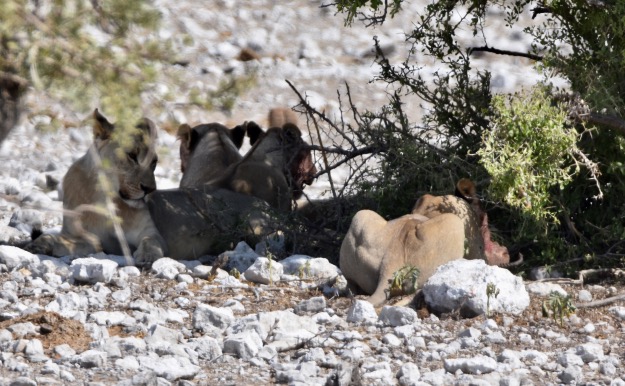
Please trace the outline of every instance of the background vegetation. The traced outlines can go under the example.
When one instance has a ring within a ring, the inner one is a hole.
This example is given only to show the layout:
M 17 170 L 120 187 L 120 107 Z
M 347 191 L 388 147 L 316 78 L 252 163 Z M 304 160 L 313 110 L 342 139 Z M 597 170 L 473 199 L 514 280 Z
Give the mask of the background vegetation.
M 362 144 L 378 143 L 379 168 L 367 168 L 366 177 L 353 185 L 354 192 L 367 198 L 385 216 L 392 217 L 406 213 L 419 195 L 427 192 L 452 193 L 455 180 L 468 176 L 477 182 L 498 237 L 514 252 L 521 252 L 532 265 L 574 261 L 603 266 L 623 265 L 625 203 L 624 122 L 625 84 L 622 75 L 625 53 L 625 3 L 617 1 L 555 0 L 540 2 L 525 0 L 506 1 L 490 0 L 438 0 L 427 6 L 414 22 L 412 30 L 406 32 L 406 40 L 413 48 L 403 63 L 389 63 L 376 41 L 377 57 L 381 70 L 377 80 L 393 85 L 397 91 L 391 96 L 389 105 L 376 112 L 362 113 L 366 121 L 359 136 Z M 513 95 L 492 95 L 490 72 L 478 67 L 473 59 L 478 52 L 496 61 L 507 56 L 521 57 L 535 62 L 535 70 L 544 76 L 535 87 Z M 485 37 L 484 28 L 492 18 L 503 18 L 510 28 L 528 15 L 532 17 L 530 25 L 522 30 L 533 40 L 532 48 L 526 52 L 511 51 L 504 47 L 493 47 L 487 40 L 483 46 L 471 47 L 461 43 L 466 32 Z M 381 24 L 401 10 L 402 0 L 339 0 L 336 4 L 348 25 L 359 19 L 370 25 Z M 402 108 L 404 95 L 416 95 L 422 100 L 426 113 L 423 122 L 408 122 Z M 420 60 L 438 61 L 441 69 L 431 77 L 420 72 Z M 551 81 L 555 77 L 566 80 L 567 87 L 558 90 Z
M 23 109 L 19 103 L 23 93 L 32 88 L 44 90 L 63 102 L 68 103 L 76 110 L 85 113 L 97 107 L 118 122 L 127 122 L 132 126 L 142 114 L 142 93 L 149 89 L 159 69 L 169 59 L 168 42 L 160 39 L 153 32 L 157 29 L 160 16 L 159 12 L 146 0 L 131 1 L 115 0 L 104 1 L 64 0 L 45 1 L 5 0 L 0 7 L 0 110 L 5 111 L 9 105 L 15 114 Z M 2 132 L 7 133 L 15 120 L 2 122 Z

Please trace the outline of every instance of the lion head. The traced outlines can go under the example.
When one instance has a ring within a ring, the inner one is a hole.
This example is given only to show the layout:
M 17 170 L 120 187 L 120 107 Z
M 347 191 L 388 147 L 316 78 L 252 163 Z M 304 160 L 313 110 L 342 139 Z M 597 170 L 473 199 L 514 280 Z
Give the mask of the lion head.
M 186 124 L 181 125 L 178 130 L 178 137 L 181 141 L 180 148 L 181 169 L 183 176 L 180 183 L 180 187 L 197 187 L 220 177 L 228 166 L 242 160 L 238 149 L 241 147 L 246 131 L 244 125 L 237 126 L 232 130 L 218 123 L 196 125 L 192 128 Z
M 302 137 L 301 132 L 297 126 L 291 123 L 287 123 L 282 127 L 273 127 L 264 132 L 243 159 L 232 167 L 232 173 L 228 180 L 229 188 L 241 193 L 249 194 L 265 200 L 275 207 L 282 209 L 290 208 L 292 200 L 300 197 L 304 188 L 304 184 L 311 184 L 317 172 L 311 153 Z
M 94 140 L 88 151 L 71 165 L 63 179 L 63 224 L 60 234 L 43 234 L 26 247 L 31 252 L 57 256 L 75 255 L 80 256 L 101 251 L 112 254 L 133 253 L 137 264 L 148 264 L 163 256 L 168 249 L 151 219 L 145 200 L 148 194 L 156 190 L 154 171 L 157 163 L 155 148 L 157 129 L 151 121 L 145 118 L 134 126 L 113 125 L 96 109 L 93 114 L 93 128 Z
M 123 130 L 117 129 L 96 109 L 93 114 L 94 122 L 93 130 L 94 136 L 94 147 L 102 163 L 103 170 L 111 184 L 111 189 L 117 192 L 120 198 L 129 205 L 134 206 L 142 202 L 146 195 L 156 190 L 156 184 L 154 172 L 158 159 L 155 149 L 155 144 L 157 137 L 157 130 L 153 122 L 146 118 L 141 119 L 137 125 Z

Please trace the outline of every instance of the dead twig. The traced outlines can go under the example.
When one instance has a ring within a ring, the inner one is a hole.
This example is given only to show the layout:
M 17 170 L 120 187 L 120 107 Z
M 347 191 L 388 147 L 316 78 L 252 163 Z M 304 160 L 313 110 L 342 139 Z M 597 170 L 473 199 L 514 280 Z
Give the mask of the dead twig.
M 592 308 L 599 307 L 607 305 L 614 303 L 618 301 L 625 301 L 625 293 L 622 293 L 605 299 L 603 299 L 589 302 L 585 303 L 579 303 L 575 304 L 575 307 L 580 308 Z

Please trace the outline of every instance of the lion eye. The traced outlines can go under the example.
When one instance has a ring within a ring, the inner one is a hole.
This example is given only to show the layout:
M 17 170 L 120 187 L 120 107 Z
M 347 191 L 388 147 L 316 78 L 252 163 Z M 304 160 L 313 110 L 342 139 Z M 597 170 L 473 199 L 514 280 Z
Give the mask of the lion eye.
M 127 154 L 130 160 L 135 161 L 133 162 L 138 163 L 138 154 L 135 152 L 134 152 L 127 153 Z

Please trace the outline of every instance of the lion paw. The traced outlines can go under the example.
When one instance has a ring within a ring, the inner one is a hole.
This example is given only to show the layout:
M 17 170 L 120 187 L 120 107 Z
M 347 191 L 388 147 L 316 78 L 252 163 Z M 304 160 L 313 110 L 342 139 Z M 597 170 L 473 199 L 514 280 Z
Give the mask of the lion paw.
M 133 256 L 135 259 L 135 264 L 140 267 L 152 265 L 151 264 L 160 258 L 164 257 L 163 250 L 160 244 L 155 240 L 148 238 L 144 238 L 135 252 L 134 252 Z

